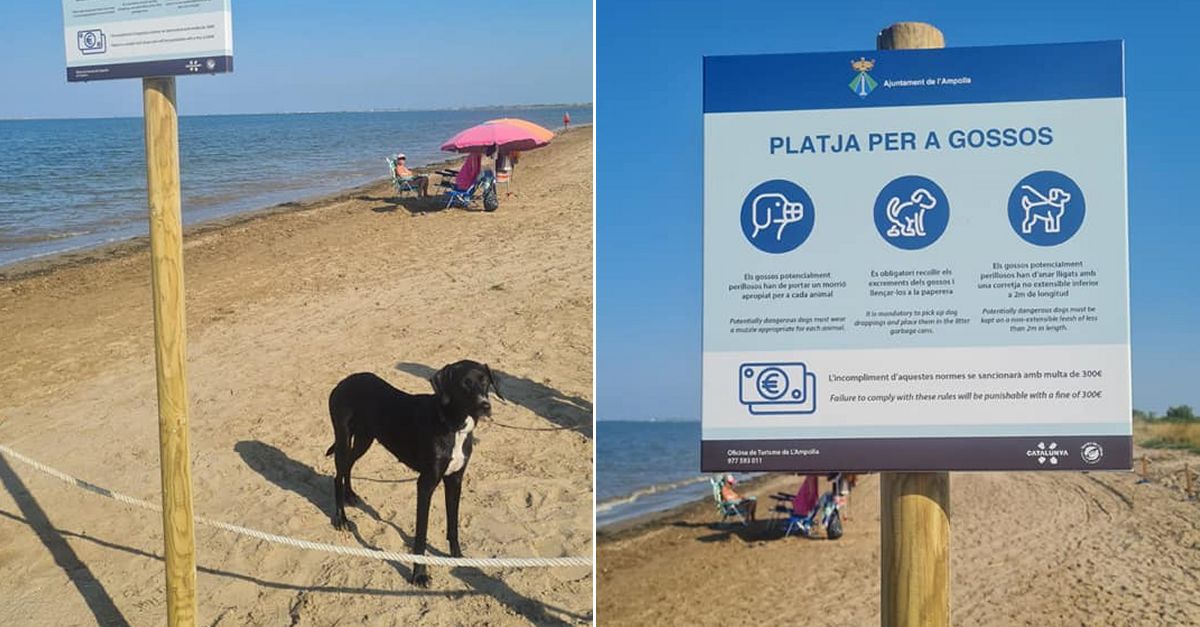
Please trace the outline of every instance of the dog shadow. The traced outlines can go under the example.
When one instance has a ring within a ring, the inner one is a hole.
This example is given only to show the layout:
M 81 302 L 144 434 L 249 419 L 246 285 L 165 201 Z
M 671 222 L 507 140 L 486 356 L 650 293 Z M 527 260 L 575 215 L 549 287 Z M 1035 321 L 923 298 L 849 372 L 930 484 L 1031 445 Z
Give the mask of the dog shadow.
M 276 486 L 295 493 L 307 499 L 312 505 L 332 519 L 334 511 L 332 478 L 317 472 L 308 465 L 292 459 L 281 450 L 269 444 L 255 440 L 244 440 L 236 443 L 234 449 L 242 458 L 246 465 Z
M 554 425 L 550 428 L 527 428 L 510 426 L 510 428 L 533 431 L 573 430 L 590 439 L 594 437 L 592 420 L 593 406 L 592 402 L 577 396 L 567 395 L 554 388 L 521 376 L 509 374 L 493 367 L 492 372 L 505 399 L 528 409 Z M 401 362 L 396 365 L 397 370 L 428 380 L 437 370 L 427 365 L 408 362 Z
M 332 477 L 318 472 L 308 465 L 292 459 L 283 451 L 271 445 L 257 440 L 236 442 L 234 449 L 242 458 L 247 466 L 278 487 L 291 491 L 307 499 L 312 505 L 332 519 L 334 508 Z M 352 482 L 401 483 L 416 482 L 414 477 L 399 479 L 381 479 L 352 475 Z M 360 499 L 360 508 L 368 507 Z M 378 520 L 378 513 L 373 514 Z

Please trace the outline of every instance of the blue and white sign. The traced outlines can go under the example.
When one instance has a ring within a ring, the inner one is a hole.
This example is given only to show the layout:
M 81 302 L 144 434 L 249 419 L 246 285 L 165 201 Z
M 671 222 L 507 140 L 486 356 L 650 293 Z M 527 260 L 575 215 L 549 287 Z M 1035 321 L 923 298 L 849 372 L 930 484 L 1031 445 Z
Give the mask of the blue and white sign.
M 704 63 L 704 219 L 702 464 L 705 471 L 1129 469 L 1131 452 L 1123 48 L 1121 41 L 950 49 L 708 57 Z
M 220 73 L 232 71 L 232 33 L 230 0 L 140 0 L 133 2 L 118 0 L 63 0 L 64 32 L 66 48 L 67 80 L 71 82 L 139 77 Z

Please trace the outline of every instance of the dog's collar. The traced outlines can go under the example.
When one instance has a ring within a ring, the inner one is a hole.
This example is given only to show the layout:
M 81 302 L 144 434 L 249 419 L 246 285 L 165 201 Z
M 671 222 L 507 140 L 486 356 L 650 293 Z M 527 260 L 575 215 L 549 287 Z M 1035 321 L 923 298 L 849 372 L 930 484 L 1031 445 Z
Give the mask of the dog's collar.
M 462 417 L 456 420 L 446 411 L 445 407 L 439 404 L 437 408 L 437 416 L 440 422 L 446 426 L 452 431 L 456 432 L 464 428 L 471 417 L 469 412 L 464 413 Z

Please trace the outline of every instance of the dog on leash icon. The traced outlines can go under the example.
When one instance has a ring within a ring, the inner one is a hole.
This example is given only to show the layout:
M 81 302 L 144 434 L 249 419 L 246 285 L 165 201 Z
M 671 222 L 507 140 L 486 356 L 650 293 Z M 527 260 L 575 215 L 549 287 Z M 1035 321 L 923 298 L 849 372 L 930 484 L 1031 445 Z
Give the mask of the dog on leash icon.
M 1039 246 L 1054 246 L 1064 243 L 1078 232 L 1084 220 L 1086 207 L 1083 192 L 1073 179 L 1063 174 L 1053 171 L 1039 171 L 1022 178 L 1014 187 L 1010 195 L 1008 206 L 1009 221 L 1015 233 L 1026 242 Z

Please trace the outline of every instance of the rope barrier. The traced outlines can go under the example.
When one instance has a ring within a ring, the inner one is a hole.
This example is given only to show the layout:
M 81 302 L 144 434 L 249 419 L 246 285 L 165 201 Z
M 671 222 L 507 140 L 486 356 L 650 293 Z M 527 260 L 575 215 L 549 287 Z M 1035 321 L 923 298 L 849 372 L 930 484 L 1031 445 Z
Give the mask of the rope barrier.
M 506 568 L 554 567 L 591 567 L 592 559 L 583 557 L 532 558 L 458 558 L 427 555 L 417 555 L 357 547 L 349 547 L 282 536 L 250 528 L 196 516 L 194 520 L 198 524 L 223 530 L 275 544 L 348 556 L 361 557 L 393 562 L 442 566 L 461 566 L 483 568 L 493 567 Z M 4 445 L 0 445 L 1 454 L 66 483 L 101 496 L 143 509 L 161 513 L 160 505 L 122 494 L 77 478 L 25 456 Z

